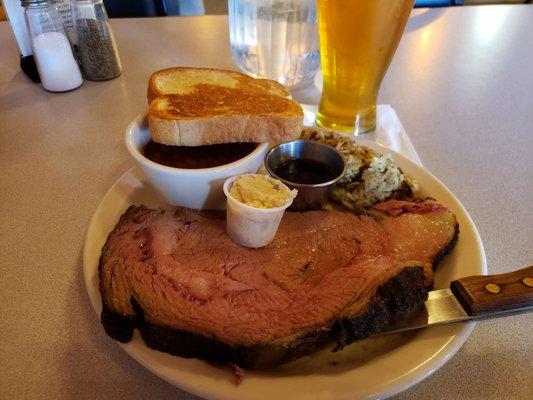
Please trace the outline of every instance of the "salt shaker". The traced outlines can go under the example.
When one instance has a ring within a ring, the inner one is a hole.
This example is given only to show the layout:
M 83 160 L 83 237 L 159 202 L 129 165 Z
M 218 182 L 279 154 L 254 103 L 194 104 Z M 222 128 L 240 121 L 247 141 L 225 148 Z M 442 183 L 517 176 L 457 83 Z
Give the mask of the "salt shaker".
M 110 25 L 105 7 L 102 0 L 72 0 L 72 8 L 75 28 L 78 42 L 78 54 L 81 61 L 82 68 L 86 79 L 94 81 L 100 81 L 112 79 L 118 77 L 122 72 L 122 67 L 118 51 Z
M 22 0 L 21 4 L 24 8 L 31 39 L 32 49 L 43 88 L 52 92 L 62 92 L 72 90 L 82 85 L 83 79 L 77 63 L 74 57 L 69 41 L 56 5 L 56 0 Z

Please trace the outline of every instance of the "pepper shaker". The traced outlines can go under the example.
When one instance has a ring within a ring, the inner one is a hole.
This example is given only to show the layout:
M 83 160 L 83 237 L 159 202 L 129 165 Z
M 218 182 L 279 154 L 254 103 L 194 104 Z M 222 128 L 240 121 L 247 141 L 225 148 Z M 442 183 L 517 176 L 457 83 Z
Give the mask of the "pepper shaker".
M 48 91 L 55 92 L 62 92 L 72 90 L 80 86 L 83 82 L 81 72 L 75 59 L 64 27 L 56 5 L 56 0 L 22 0 L 21 4 L 25 10 L 25 14 L 31 39 L 32 49 L 43 88 Z
M 100 81 L 112 79 L 118 77 L 122 72 L 122 66 L 113 34 L 108 18 L 106 10 L 102 0 L 72 0 L 72 7 L 74 22 L 77 38 L 78 55 L 81 62 L 82 69 L 87 80 Z

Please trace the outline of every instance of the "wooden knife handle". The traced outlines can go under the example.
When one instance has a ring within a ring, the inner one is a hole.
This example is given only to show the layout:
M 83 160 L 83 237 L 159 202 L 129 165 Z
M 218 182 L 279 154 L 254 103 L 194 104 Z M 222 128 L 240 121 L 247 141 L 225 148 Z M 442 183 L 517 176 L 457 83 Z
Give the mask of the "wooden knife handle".
M 533 306 L 533 265 L 525 268 L 508 273 L 497 275 L 472 276 L 452 281 L 450 287 L 453 293 L 468 314 L 472 316 L 476 316 L 510 310 Z

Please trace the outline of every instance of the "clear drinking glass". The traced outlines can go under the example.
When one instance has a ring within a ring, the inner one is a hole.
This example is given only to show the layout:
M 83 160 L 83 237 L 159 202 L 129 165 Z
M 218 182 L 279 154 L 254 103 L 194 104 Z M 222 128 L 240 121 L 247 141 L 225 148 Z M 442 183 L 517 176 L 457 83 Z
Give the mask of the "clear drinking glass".
M 400 41 L 415 0 L 318 0 L 320 44 L 323 80 L 323 90 L 316 121 L 318 125 L 350 133 L 360 134 L 376 130 L 376 103 L 380 85 Z
M 317 27 L 316 0 L 228 0 L 229 24 L 231 49 L 234 60 L 242 71 L 252 76 L 276 80 L 289 88 L 303 87 L 312 82 L 320 64 Z

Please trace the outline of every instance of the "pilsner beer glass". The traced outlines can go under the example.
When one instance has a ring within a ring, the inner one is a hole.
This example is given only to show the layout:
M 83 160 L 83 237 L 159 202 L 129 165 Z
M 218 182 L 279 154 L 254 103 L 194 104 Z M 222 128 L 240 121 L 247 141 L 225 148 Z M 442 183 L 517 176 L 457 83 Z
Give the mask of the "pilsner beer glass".
M 368 133 L 376 129 L 376 104 L 379 87 L 398 45 L 413 6 L 414 0 L 318 0 L 318 21 L 323 82 L 323 90 L 316 121 L 319 126 L 356 134 Z

